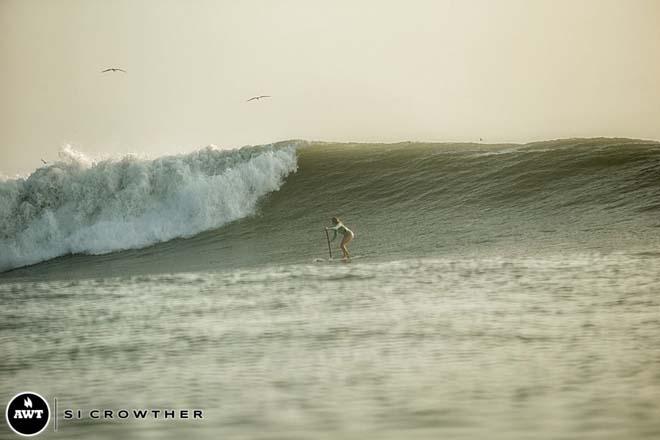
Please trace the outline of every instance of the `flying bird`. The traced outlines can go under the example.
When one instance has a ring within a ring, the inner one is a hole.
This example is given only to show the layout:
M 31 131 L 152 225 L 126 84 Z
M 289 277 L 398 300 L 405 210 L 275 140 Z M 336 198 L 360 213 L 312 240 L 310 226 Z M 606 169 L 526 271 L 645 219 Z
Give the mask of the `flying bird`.
M 269 98 L 272 96 L 268 95 L 261 95 L 259 96 L 255 96 L 247 100 L 246 102 L 249 102 L 255 100 L 259 100 L 263 98 Z
M 40 160 L 44 163 L 43 164 L 47 165 L 48 162 L 42 159 Z
M 127 72 L 123 69 L 119 68 L 107 68 L 109 69 L 102 70 L 101 73 L 112 72 L 120 71 L 121 72 L 125 73 Z

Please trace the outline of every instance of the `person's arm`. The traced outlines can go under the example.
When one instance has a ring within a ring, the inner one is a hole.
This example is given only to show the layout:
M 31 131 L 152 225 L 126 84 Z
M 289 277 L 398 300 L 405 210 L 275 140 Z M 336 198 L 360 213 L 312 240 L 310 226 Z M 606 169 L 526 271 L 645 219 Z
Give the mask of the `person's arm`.
M 334 234 L 331 240 L 329 241 L 334 241 L 336 238 L 338 234 L 338 230 L 341 224 L 338 224 L 332 227 L 326 227 L 326 230 L 332 230 Z

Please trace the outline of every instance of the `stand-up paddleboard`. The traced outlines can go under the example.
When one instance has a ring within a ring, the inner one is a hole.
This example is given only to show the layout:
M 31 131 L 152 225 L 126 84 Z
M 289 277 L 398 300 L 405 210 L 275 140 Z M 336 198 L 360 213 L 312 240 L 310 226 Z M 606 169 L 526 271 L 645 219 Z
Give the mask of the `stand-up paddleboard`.
M 350 263 L 352 260 L 361 258 L 364 256 L 360 255 L 355 255 L 350 257 L 350 258 L 346 260 L 342 258 L 316 258 L 312 261 L 315 263 Z

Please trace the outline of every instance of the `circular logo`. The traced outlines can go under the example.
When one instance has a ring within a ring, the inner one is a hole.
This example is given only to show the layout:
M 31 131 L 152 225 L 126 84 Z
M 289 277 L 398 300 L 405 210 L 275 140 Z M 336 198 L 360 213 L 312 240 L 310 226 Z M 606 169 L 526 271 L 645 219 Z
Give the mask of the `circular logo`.
M 6 419 L 9 426 L 15 433 L 24 436 L 33 436 L 38 434 L 46 428 L 50 419 L 50 410 L 47 401 L 39 394 L 32 392 L 23 392 L 14 396 L 9 402 L 6 408 Z

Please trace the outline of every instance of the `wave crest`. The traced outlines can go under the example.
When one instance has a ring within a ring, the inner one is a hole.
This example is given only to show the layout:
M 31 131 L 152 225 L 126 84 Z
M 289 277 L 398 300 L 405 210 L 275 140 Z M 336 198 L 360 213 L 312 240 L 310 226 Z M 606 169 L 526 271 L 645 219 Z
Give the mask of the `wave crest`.
M 270 192 L 278 190 L 287 175 L 297 170 L 296 148 L 292 146 L 247 147 L 229 151 L 209 147 L 189 154 L 146 160 L 133 156 L 95 162 L 68 147 L 61 152 L 59 162 L 38 169 L 26 179 L 0 181 L 0 271 L 35 263 L 59 256 L 74 253 L 100 254 L 120 250 L 142 247 L 179 237 L 187 237 L 253 214 L 260 198 Z

